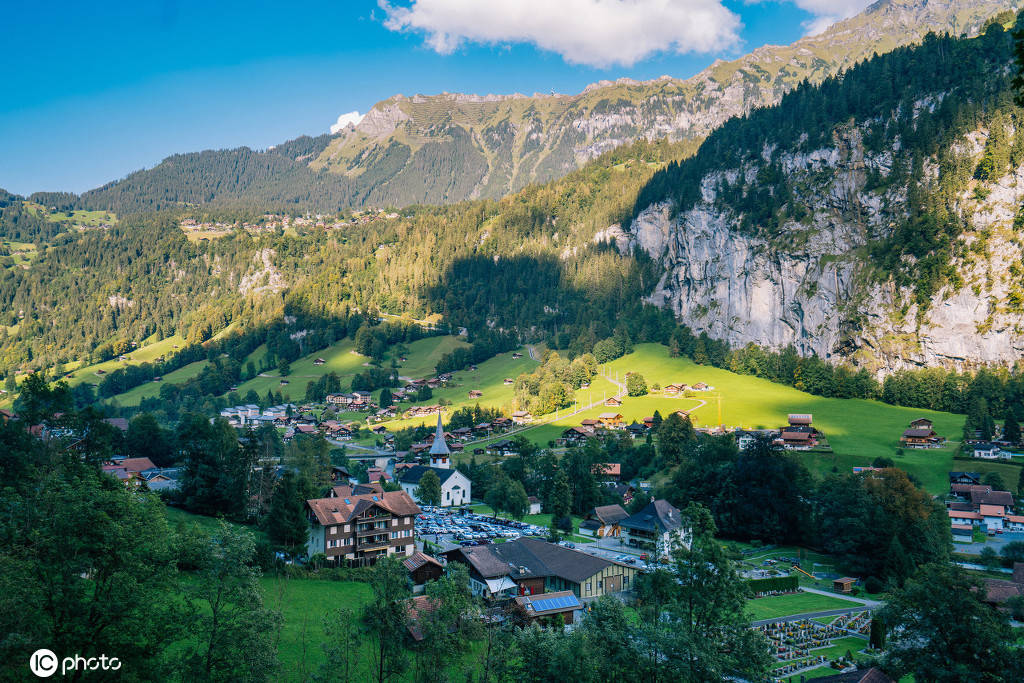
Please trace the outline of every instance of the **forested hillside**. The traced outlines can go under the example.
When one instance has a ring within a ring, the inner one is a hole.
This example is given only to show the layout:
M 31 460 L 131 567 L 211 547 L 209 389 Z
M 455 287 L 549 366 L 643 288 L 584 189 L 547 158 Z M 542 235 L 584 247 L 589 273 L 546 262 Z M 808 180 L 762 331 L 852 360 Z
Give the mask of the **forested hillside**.
M 688 146 L 640 143 L 609 154 L 559 182 L 530 188 L 499 202 L 480 201 L 448 207 L 412 209 L 389 221 L 332 230 L 277 231 L 252 235 L 240 228 L 219 239 L 189 241 L 179 225 L 184 218 L 248 219 L 253 210 L 209 212 L 167 211 L 121 217 L 117 224 L 101 230 L 65 231 L 41 243 L 30 266 L 4 269 L 0 274 L 0 366 L 11 369 L 47 368 L 80 360 L 103 360 L 128 343 L 178 334 L 190 343 L 202 342 L 231 325 L 236 332 L 268 325 L 286 310 L 324 319 L 345 318 L 349 311 L 380 311 L 422 318 L 436 312 L 449 324 L 477 331 L 506 329 L 536 340 L 557 334 L 573 339 L 586 330 L 592 341 L 609 336 L 618 319 L 634 317 L 642 305 L 642 295 L 657 278 L 648 259 L 625 257 L 591 239 L 603 227 L 627 217 L 638 189 L 659 166 L 688 152 Z M 3 222 L 3 231 L 16 230 L 16 224 Z

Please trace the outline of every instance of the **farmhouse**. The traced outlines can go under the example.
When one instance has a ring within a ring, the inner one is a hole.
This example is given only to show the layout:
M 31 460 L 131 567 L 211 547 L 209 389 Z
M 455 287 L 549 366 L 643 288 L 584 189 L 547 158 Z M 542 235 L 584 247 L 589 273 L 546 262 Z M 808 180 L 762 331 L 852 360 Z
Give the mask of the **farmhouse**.
M 936 448 L 940 446 L 942 442 L 941 438 L 930 426 L 924 427 L 914 427 L 912 422 L 911 427 L 905 430 L 900 438 L 901 446 L 909 448 Z M 914 422 L 921 422 L 920 419 Z
M 606 412 L 598 415 L 598 419 L 600 423 L 608 427 L 615 427 L 623 425 L 623 417 L 620 413 L 612 412 Z
M 306 500 L 306 509 L 309 526 L 307 553 L 311 556 L 318 553 L 324 553 L 330 562 L 337 564 L 372 565 L 379 557 L 395 554 L 409 557 L 415 550 L 413 519 L 421 510 L 405 491 L 384 492 L 377 487 L 344 485 L 332 488 L 329 498 Z
M 612 480 L 617 480 L 621 475 L 621 463 L 595 463 L 592 468 L 592 473 L 597 477 Z
M 495 455 L 506 456 L 516 455 L 518 452 L 518 447 L 515 442 L 507 439 L 503 439 L 487 446 L 487 452 Z
M 628 590 L 633 586 L 636 573 L 635 568 L 593 556 L 533 538 L 520 538 L 506 543 L 454 549 L 444 554 L 449 562 L 460 562 L 469 566 L 472 592 L 490 599 L 542 594 L 559 591 L 568 591 L 583 601 Z
M 614 397 L 610 397 L 603 402 L 606 407 L 622 407 L 622 402 L 620 398 Z
M 628 545 L 642 549 L 653 551 L 659 556 L 669 556 L 678 543 L 689 548 L 689 530 L 683 528 L 680 511 L 665 500 L 654 500 L 638 512 L 619 522 L 623 537 Z
M 512 413 L 511 417 L 514 424 L 519 425 L 523 425 L 532 422 L 533 418 L 531 414 L 527 411 L 520 410 Z
M 594 430 L 590 427 L 572 427 L 568 428 L 562 432 L 560 439 L 565 446 L 579 446 L 586 442 L 586 440 L 595 436 Z
M 593 508 L 587 514 L 579 526 L 579 533 L 582 535 L 596 537 L 619 537 L 621 532 L 619 523 L 630 515 L 619 505 L 607 505 Z
M 779 438 L 785 448 L 796 450 L 806 450 L 814 447 L 817 443 L 817 433 L 812 427 L 806 426 L 791 426 L 782 429 Z
M 441 505 L 446 507 L 451 506 L 461 506 L 469 503 L 471 496 L 471 481 L 460 471 L 447 468 L 430 467 L 419 465 L 407 469 L 402 473 L 399 482 L 402 490 L 418 503 L 423 501 L 418 500 L 415 493 L 420 483 L 421 478 L 429 471 L 435 472 L 440 480 L 441 484 Z

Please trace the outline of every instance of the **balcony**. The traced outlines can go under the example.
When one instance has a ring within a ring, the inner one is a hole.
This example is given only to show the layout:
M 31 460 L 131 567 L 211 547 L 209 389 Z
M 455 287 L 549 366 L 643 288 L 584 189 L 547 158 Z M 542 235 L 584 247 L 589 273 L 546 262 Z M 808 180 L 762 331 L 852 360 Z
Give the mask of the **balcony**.
M 381 540 L 375 540 L 371 539 L 360 542 L 357 544 L 356 549 L 359 552 L 374 551 L 372 550 L 386 549 L 390 543 L 390 538 L 385 538 Z
M 356 533 L 357 538 L 361 538 L 370 536 L 386 534 L 388 533 L 388 529 L 385 525 L 385 527 L 375 528 L 367 528 L 361 529 L 357 528 Z

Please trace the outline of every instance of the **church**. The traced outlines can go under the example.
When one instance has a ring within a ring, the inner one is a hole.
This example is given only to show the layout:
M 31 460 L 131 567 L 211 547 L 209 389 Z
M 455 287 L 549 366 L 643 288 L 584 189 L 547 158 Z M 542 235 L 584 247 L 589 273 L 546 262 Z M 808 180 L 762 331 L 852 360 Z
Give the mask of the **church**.
M 415 493 L 423 475 L 430 471 L 435 471 L 441 483 L 441 505 L 446 507 L 468 505 L 471 500 L 471 481 L 461 472 L 451 467 L 451 453 L 444 436 L 441 416 L 439 412 L 437 427 L 433 442 L 429 451 L 430 465 L 418 465 L 404 471 L 399 481 L 402 490 L 419 503 Z

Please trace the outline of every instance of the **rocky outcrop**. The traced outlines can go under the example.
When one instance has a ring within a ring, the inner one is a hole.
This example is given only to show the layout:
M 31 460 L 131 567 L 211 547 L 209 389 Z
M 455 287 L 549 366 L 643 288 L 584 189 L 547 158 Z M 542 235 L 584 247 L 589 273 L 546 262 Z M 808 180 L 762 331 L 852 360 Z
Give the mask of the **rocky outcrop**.
M 919 310 L 912 291 L 898 288 L 873 266 L 866 253 L 869 242 L 889 235 L 890 226 L 901 217 L 905 188 L 890 188 L 884 195 L 865 191 L 862 168 L 888 169 L 893 150 L 867 155 L 860 144 L 860 130 L 854 129 L 836 141 L 836 146 L 803 154 L 778 154 L 766 149 L 763 161 L 777 162 L 804 189 L 801 200 L 810 211 L 809 219 L 785 224 L 782 238 L 766 239 L 742 232 L 736 214 L 715 195 L 720 182 L 756 177 L 756 166 L 720 171 L 704 177 L 701 202 L 677 215 L 666 201 L 645 208 L 624 232 L 613 226 L 600 234 L 626 250 L 638 246 L 661 264 L 665 271 L 649 300 L 671 310 L 690 327 L 739 346 L 750 342 L 778 349 L 792 344 L 799 352 L 837 361 L 850 361 L 881 372 L 908 367 L 939 366 L 962 369 L 984 364 L 1011 364 L 1024 357 L 1024 291 L 1021 276 L 1022 242 L 1012 223 L 1024 199 L 1024 165 L 987 187 L 987 192 L 965 191 L 959 201 L 971 229 L 960 238 L 967 254 L 953 260 L 960 281 L 938 290 L 925 309 Z M 975 131 L 965 137 L 965 146 L 974 137 L 985 132 Z

